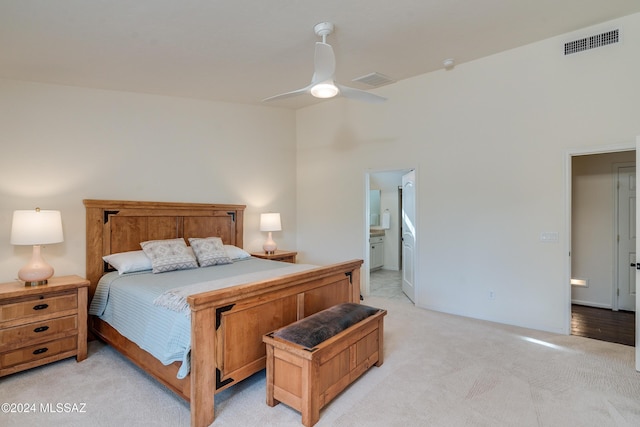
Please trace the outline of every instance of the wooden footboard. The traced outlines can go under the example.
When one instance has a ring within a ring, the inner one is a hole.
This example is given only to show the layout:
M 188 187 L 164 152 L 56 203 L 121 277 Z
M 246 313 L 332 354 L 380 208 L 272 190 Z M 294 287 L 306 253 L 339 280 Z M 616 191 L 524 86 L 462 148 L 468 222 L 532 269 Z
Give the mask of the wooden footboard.
M 191 402 L 191 414 L 192 426 L 205 426 L 214 421 L 213 407 L 214 397 L 210 390 L 222 391 L 266 367 L 266 350 L 261 338 L 264 334 L 341 302 L 359 302 L 359 289 L 361 260 L 355 260 L 261 282 L 197 295 L 188 299 L 192 309 Z M 210 325 L 215 325 L 215 334 L 213 330 Z

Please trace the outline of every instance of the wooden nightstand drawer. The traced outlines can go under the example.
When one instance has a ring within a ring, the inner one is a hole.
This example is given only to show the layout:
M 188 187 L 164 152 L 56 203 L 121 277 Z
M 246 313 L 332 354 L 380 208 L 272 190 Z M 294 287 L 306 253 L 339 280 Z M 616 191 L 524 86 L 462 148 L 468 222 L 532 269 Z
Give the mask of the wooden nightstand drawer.
M 72 355 L 76 353 L 77 349 L 77 336 L 73 336 L 57 340 L 34 345 L 0 354 L 0 369 L 4 369 L 41 359 L 47 358 L 68 352 Z
M 28 341 L 38 341 L 50 339 L 55 335 L 63 333 L 70 335 L 68 332 L 77 330 L 77 316 L 71 315 L 69 316 L 31 323 L 26 325 L 0 330 L 0 352 L 6 351 L 12 348 L 15 348 Z
M 77 291 L 68 293 L 48 296 L 42 296 L 34 298 L 30 298 L 20 301 L 12 303 L 0 305 L 0 322 L 11 320 L 26 319 L 30 317 L 41 316 L 54 313 L 77 309 L 78 305 L 77 295 Z

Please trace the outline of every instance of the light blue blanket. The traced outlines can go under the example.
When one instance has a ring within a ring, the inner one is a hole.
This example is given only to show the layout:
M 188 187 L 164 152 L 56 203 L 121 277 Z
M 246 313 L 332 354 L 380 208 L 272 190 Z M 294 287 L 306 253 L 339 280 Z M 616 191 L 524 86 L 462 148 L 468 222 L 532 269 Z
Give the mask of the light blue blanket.
M 190 331 L 190 317 L 188 311 L 173 310 L 153 303 L 158 297 L 169 294 L 178 294 L 184 297 L 194 291 L 203 292 L 202 284 L 208 282 L 218 287 L 222 282 L 233 283 L 226 286 L 238 285 L 242 283 L 229 282 L 229 278 L 236 276 L 243 276 L 254 279 L 259 272 L 264 272 L 268 276 L 279 270 L 284 273 L 293 267 L 291 263 L 277 262 L 254 258 L 250 258 L 230 264 L 155 274 L 148 272 L 120 275 L 116 272 L 109 273 L 101 278 L 90 306 L 89 314 L 95 315 L 112 326 L 121 334 L 155 357 L 165 365 L 178 361 L 182 362 L 177 378 L 183 378 L 189 373 Z

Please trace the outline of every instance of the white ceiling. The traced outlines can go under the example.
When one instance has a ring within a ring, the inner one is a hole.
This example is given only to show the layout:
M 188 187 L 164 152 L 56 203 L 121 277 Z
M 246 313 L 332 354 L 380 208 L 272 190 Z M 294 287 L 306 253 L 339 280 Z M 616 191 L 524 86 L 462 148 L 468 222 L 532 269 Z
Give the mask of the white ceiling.
M 324 21 L 334 22 L 335 30 L 326 41 L 334 47 L 337 65 L 336 78 L 342 84 L 362 89 L 370 87 L 350 80 L 374 72 L 379 72 L 397 81 L 442 68 L 445 58 L 454 58 L 457 64 L 640 11 L 640 0 L 226 0 L 0 0 L 0 78 L 4 78 L 254 104 L 269 96 L 303 87 L 310 82 L 313 71 L 314 42 L 320 40 L 313 32 L 314 24 Z M 270 103 L 278 106 L 295 108 L 319 102 L 309 95 Z

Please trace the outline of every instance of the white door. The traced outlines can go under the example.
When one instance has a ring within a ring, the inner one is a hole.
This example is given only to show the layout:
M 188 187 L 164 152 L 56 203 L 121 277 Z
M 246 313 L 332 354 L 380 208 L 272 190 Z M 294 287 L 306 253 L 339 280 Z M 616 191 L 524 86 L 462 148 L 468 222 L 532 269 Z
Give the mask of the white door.
M 415 248 L 416 240 L 415 217 L 416 216 L 415 201 L 416 196 L 415 191 L 415 171 L 412 171 L 402 176 L 402 290 L 413 303 L 415 296 Z
M 621 166 L 617 168 L 618 192 L 617 196 L 618 202 L 618 230 L 617 234 L 618 246 L 618 278 L 614 296 L 617 301 L 614 307 L 620 310 L 635 311 L 636 303 L 636 276 L 635 272 L 636 262 L 636 222 L 635 218 L 636 200 L 635 188 L 636 182 L 635 166 Z

